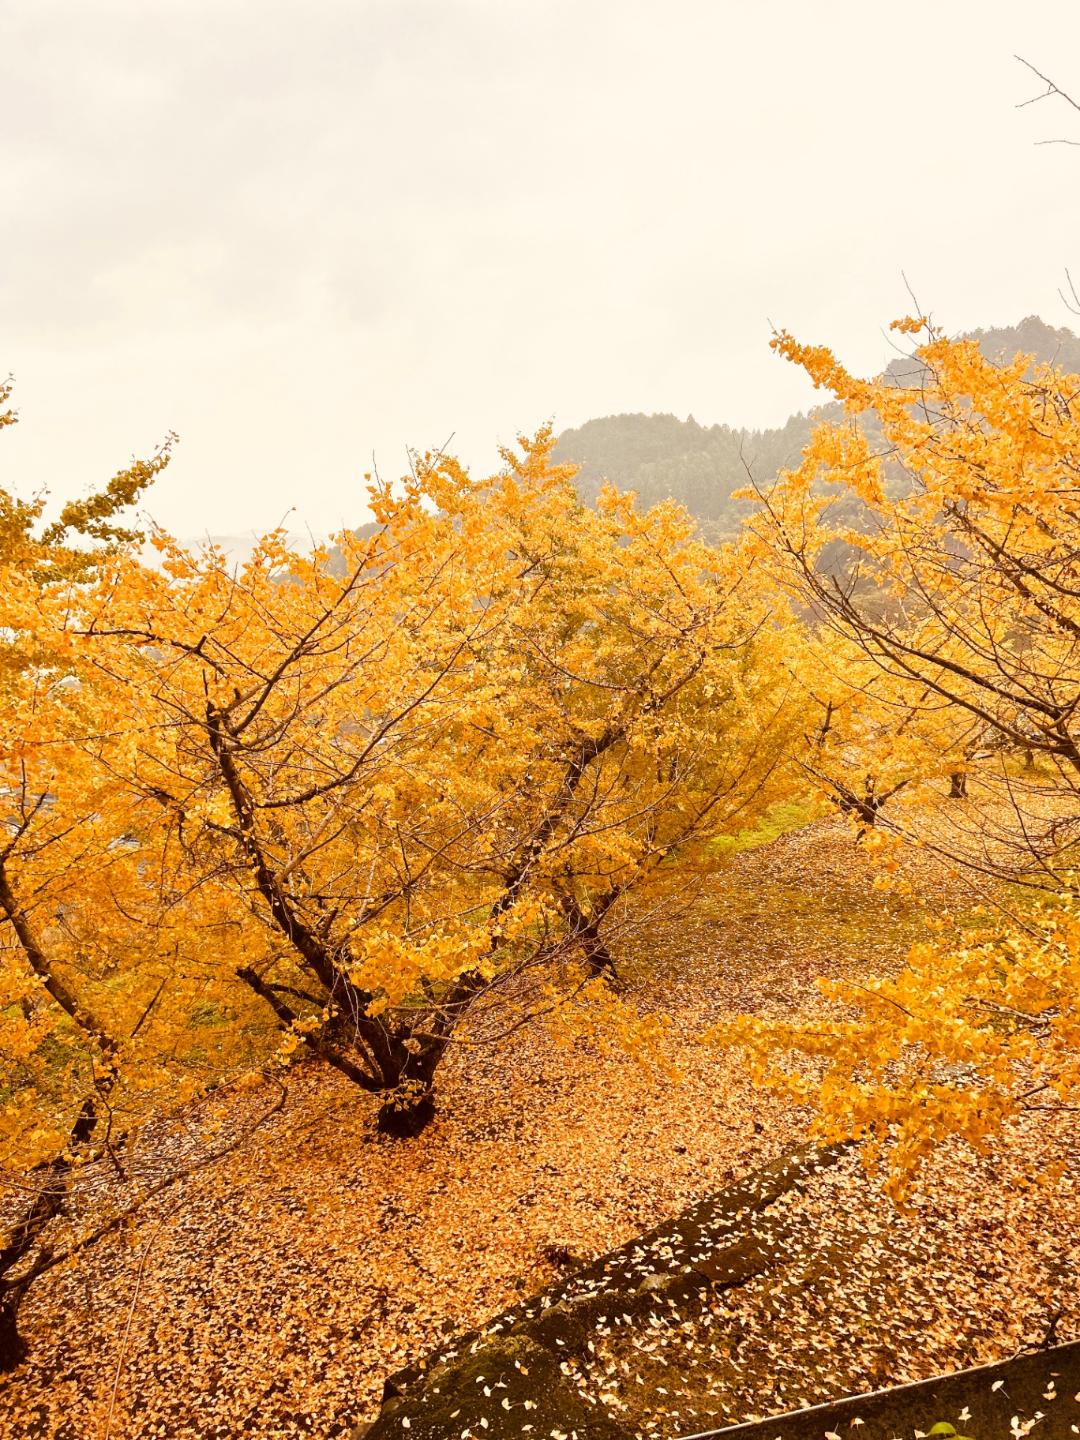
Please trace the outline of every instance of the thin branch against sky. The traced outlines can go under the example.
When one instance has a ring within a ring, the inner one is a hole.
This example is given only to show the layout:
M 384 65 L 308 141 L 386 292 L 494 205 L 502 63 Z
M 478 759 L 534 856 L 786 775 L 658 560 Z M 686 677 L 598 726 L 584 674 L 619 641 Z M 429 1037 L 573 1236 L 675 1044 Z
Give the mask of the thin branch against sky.
M 1080 111 L 1080 104 L 1069 93 L 1062 89 L 1052 80 L 1022 56 L 1016 55 L 1016 59 L 1040 79 L 1047 86 L 1046 90 L 1018 104 L 1016 108 L 1024 108 L 1050 98 L 1059 97 L 1075 110 Z M 1049 139 L 1037 140 L 1035 144 L 1062 144 L 1080 147 L 1080 139 L 1064 137 L 1054 137 Z

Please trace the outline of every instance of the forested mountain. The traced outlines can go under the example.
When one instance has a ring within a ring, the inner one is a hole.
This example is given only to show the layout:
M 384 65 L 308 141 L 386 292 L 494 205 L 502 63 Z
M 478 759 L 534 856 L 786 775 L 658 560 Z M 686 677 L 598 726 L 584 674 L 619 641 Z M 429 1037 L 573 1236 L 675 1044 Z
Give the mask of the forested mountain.
M 757 482 L 767 482 L 782 468 L 796 463 L 816 421 L 837 418 L 843 411 L 833 403 L 790 417 L 782 427 L 762 430 L 737 429 L 722 423 L 703 427 L 690 415 L 684 421 L 671 414 L 624 414 L 594 419 L 561 434 L 555 452 L 556 460 L 579 464 L 578 487 L 584 499 L 593 503 L 603 479 L 611 479 L 620 489 L 634 489 L 646 506 L 671 496 L 681 501 L 714 535 L 734 531 L 749 508 L 747 502 L 732 500 L 732 491 L 746 485 L 748 467 Z M 1052 327 L 1033 315 L 1012 326 L 970 332 L 990 359 L 1010 358 L 1020 350 L 1080 374 L 1080 338 L 1067 329 Z M 912 362 L 897 358 L 886 371 L 902 384 L 911 384 Z

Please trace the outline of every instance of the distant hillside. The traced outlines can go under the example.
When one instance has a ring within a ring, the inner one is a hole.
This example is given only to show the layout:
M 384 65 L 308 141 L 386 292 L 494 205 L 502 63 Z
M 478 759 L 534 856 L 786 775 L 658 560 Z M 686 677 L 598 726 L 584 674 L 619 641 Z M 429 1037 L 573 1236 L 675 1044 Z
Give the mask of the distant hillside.
M 671 414 L 624 414 L 591 420 L 560 435 L 554 454 L 558 461 L 579 464 L 578 487 L 583 499 L 592 504 L 604 479 L 611 479 L 620 489 L 635 489 L 643 506 L 674 496 L 702 521 L 707 533 L 720 534 L 736 530 L 749 506 L 731 499 L 732 491 L 747 483 L 747 465 L 758 482 L 768 482 L 780 468 L 796 464 L 815 422 L 841 416 L 841 407 L 833 403 L 791 417 L 782 427 L 756 431 L 722 425 L 702 426 L 691 415 L 684 421 Z M 1052 361 L 1068 371 L 1080 373 L 1080 338 L 1067 329 L 1055 329 L 1033 315 L 1014 326 L 970 332 L 989 359 L 1000 360 L 1025 351 L 1040 361 Z M 911 363 L 899 358 L 887 367 L 900 383 L 910 383 Z

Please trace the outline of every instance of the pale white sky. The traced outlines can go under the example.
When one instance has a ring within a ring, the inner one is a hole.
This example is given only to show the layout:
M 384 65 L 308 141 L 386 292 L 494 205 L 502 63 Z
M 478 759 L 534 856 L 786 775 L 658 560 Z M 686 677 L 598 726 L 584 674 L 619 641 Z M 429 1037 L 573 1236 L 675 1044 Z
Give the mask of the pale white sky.
M 900 271 L 947 329 L 1013 322 L 1030 313 L 1070 324 L 1056 293 L 1067 265 L 1080 272 L 1080 150 L 1034 140 L 1080 133 L 1080 116 L 1059 101 L 1014 109 L 1040 87 L 1011 57 L 1018 50 L 1076 95 L 1080 90 L 1080 2 L 1047 0 L 1037 7 L 993 0 L 657 0 L 0 0 L 0 371 L 15 371 L 22 422 L 0 442 L 0 484 L 80 494 L 175 428 L 183 442 L 149 509 L 178 533 L 250 531 L 280 522 L 321 532 L 364 519 L 362 478 L 374 451 L 384 474 L 404 469 L 405 446 L 438 446 L 455 431 L 454 448 L 471 464 L 491 464 L 496 443 L 553 416 L 559 429 L 610 412 L 668 410 L 706 422 L 769 425 L 811 402 L 811 391 L 768 350 L 769 320 L 836 347 L 856 366 L 874 371 L 890 354 L 881 330 L 909 306 Z

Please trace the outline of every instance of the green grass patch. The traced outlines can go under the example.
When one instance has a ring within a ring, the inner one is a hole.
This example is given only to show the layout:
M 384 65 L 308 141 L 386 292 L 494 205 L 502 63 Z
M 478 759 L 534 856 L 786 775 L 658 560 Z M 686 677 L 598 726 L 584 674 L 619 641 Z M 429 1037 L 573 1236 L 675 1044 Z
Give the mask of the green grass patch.
M 773 842 L 782 836 L 800 829 L 818 819 L 823 812 L 821 807 L 809 801 L 774 802 L 752 826 L 733 833 L 714 836 L 705 843 L 705 852 L 711 857 L 720 858 L 760 848 Z

